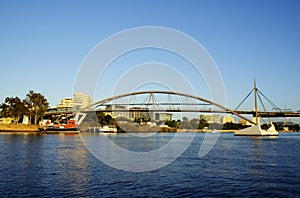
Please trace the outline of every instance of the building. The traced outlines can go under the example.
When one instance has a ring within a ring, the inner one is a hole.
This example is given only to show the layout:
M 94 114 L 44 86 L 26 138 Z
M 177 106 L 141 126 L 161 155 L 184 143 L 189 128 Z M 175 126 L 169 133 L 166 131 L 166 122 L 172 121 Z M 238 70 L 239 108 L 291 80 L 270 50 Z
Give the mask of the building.
M 132 119 L 141 118 L 145 118 L 149 119 L 153 117 L 151 114 L 153 113 L 149 113 L 149 108 L 135 107 L 133 107 L 128 110 L 130 110 L 129 117 Z
M 202 115 L 202 113 L 199 117 L 201 121 L 203 119 L 207 121 L 207 123 L 221 123 L 221 120 L 220 115 L 216 114 L 208 115 Z
M 205 120 L 209 123 L 213 122 L 212 121 L 212 119 L 211 115 L 205 115 L 201 114 L 199 117 L 200 120 Z
M 106 110 L 105 114 L 108 115 L 109 115 L 113 118 L 115 118 L 122 117 L 129 118 L 129 111 L 128 107 L 120 105 L 108 105 L 107 107 L 106 105 L 105 112 Z
M 57 108 L 72 108 L 73 106 L 73 99 L 71 98 L 63 98 L 61 101 L 61 103 L 57 105 Z
M 167 121 L 168 119 L 168 121 L 172 120 L 172 114 L 166 113 L 155 113 L 155 115 L 154 119 L 158 121 Z
M 92 97 L 84 93 L 74 93 L 73 98 L 73 107 L 76 109 L 82 109 L 87 107 L 91 105 L 92 105 Z
M 226 115 L 222 117 L 222 124 L 228 123 L 232 122 L 230 123 L 234 123 L 234 118 L 232 116 Z
M 239 124 L 244 125 L 250 125 L 252 124 L 247 121 L 242 119 L 241 118 L 238 122 Z

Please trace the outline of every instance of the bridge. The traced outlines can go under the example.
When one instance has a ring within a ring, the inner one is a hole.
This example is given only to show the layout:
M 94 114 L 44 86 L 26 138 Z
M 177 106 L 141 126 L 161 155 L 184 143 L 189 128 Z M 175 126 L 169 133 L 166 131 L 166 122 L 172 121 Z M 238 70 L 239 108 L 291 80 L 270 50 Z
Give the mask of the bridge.
M 256 87 L 256 83 L 254 83 L 254 88 L 237 107 L 234 109 L 229 108 L 210 100 L 201 97 L 179 92 L 157 90 L 149 91 L 141 91 L 123 94 L 104 99 L 80 110 L 80 112 L 92 112 L 90 111 L 109 113 L 116 117 L 121 116 L 127 117 L 137 112 L 147 114 L 164 113 L 206 113 L 229 114 L 234 115 L 253 124 L 258 124 L 258 117 L 264 118 L 285 117 L 300 117 L 300 112 L 283 111 L 279 108 L 265 96 Z M 238 110 L 239 108 L 254 91 L 254 110 Z M 65 109 L 65 111 L 49 111 L 44 115 L 58 115 L 67 114 L 71 115 L 76 111 L 73 109 Z M 273 106 L 272 111 L 268 111 L 263 103 L 263 98 Z M 262 103 L 263 111 L 259 111 L 257 107 L 258 100 Z M 253 121 L 252 118 L 246 117 L 247 115 L 251 115 L 257 119 Z

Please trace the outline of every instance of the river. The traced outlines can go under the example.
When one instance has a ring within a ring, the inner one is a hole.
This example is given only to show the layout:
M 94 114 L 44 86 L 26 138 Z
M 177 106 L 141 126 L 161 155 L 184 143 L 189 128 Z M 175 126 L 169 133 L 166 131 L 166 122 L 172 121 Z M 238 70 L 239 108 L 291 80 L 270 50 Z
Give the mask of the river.
M 132 172 L 120 170 L 111 167 L 99 160 L 87 149 L 78 135 L 10 135 L 0 134 L 0 197 L 7 197 L 145 197 L 214 197 L 218 196 L 237 197 L 300 197 L 300 133 L 282 133 L 277 137 L 245 137 L 235 136 L 231 133 L 221 133 L 216 143 L 212 149 L 206 156 L 199 158 L 198 154 L 201 143 L 205 135 L 204 133 L 196 133 L 194 139 L 186 151 L 172 163 L 161 168 L 144 172 Z M 147 141 L 153 139 L 153 144 L 142 144 L 145 148 L 141 152 L 159 148 L 174 137 L 174 133 L 163 133 L 150 136 Z M 125 134 L 117 134 L 110 138 L 117 144 L 129 150 L 141 149 L 141 141 L 133 141 Z M 182 133 L 182 137 L 189 136 L 193 133 Z M 157 143 L 157 136 L 162 143 Z M 96 140 L 100 135 L 94 135 Z

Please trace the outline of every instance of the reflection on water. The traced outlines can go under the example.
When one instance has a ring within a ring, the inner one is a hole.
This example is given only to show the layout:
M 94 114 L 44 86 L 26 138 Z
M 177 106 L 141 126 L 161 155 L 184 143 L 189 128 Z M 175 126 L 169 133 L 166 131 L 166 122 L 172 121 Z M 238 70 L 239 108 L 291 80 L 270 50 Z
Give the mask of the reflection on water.
M 258 196 L 291 197 L 300 196 L 300 190 L 298 185 L 300 181 L 300 172 L 299 168 L 300 158 L 298 153 L 300 149 L 300 133 L 285 133 L 275 138 L 264 137 L 260 138 L 234 136 L 230 133 L 221 134 L 215 147 L 204 158 L 199 158 L 198 153 L 205 134 L 198 133 L 191 145 L 182 156 L 166 167 L 153 171 L 141 173 L 134 173 L 116 170 L 97 160 L 84 146 L 78 135 L 42 135 L 36 136 L 26 135 L 0 135 L 0 191 L 1 197 L 25 196 L 30 197 L 68 197 L 72 196 L 81 197 L 97 197 L 110 196 L 114 197 L 151 196 L 157 197 L 164 196 L 184 197 L 189 196 Z M 142 152 L 157 148 L 169 142 L 175 134 L 156 134 L 146 139 L 135 138 L 133 142 L 127 135 L 117 135 L 109 137 L 115 144 L 127 149 L 135 150 Z M 101 137 L 97 135 L 90 135 L 91 138 L 101 142 Z
M 6 176 L 5 180 L 1 176 L 1 191 L 11 189 L 15 195 L 27 195 L 29 189 L 31 194 L 51 195 L 51 192 L 60 191 L 64 192 L 67 188 L 70 192 L 83 191 L 88 185 L 90 177 L 88 176 L 89 170 L 87 166 L 89 165 L 87 155 L 88 151 L 83 146 L 78 136 L 66 136 L 62 135 L 44 136 L 34 136 L 12 135 L 10 136 L 1 136 L 1 174 Z

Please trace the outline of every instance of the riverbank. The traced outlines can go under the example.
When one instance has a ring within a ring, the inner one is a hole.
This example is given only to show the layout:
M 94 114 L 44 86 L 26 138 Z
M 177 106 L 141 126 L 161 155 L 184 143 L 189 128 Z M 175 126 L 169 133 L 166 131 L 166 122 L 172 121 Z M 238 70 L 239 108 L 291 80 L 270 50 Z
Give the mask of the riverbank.
M 41 132 L 38 129 L 39 126 L 37 125 L 32 125 L 16 124 L 0 124 L 0 132 L 17 132 L 21 133 L 32 132 Z
M 0 133 L 43 133 L 39 130 L 39 126 L 38 125 L 34 125 L 14 124 L 0 124 Z M 167 130 L 149 130 L 148 128 L 148 131 L 146 130 L 133 130 L 133 131 L 145 132 L 154 132 L 152 131 L 159 132 L 195 132 L 206 133 L 215 132 L 215 130 L 207 130 L 193 129 L 195 130 L 187 129 Z M 217 132 L 228 133 L 232 133 L 236 131 L 237 130 L 217 130 Z M 67 132 L 59 131 L 55 131 L 53 132 L 49 132 L 49 134 L 53 134 L 70 133 L 75 133 L 73 132 Z M 285 132 L 289 133 L 294 131 L 278 131 L 281 132 Z M 128 131 L 132 131 L 132 130 L 128 130 Z

